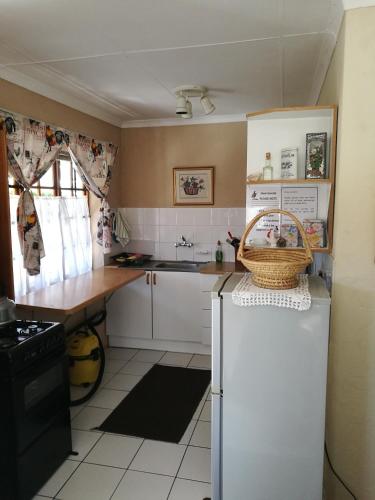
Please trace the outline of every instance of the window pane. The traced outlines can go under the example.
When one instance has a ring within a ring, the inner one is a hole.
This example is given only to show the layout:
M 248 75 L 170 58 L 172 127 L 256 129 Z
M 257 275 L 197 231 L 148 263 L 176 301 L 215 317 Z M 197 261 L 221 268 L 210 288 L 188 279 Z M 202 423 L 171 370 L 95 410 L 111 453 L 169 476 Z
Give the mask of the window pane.
M 49 189 L 41 188 L 41 196 L 54 196 L 55 192 L 54 194 L 54 189 Z
M 40 185 L 44 187 L 53 187 L 54 185 L 53 167 L 50 167 L 48 171 L 44 174 L 40 180 Z
M 77 197 L 83 197 L 85 196 L 85 192 L 82 190 L 77 190 L 75 194 Z
M 83 189 L 84 187 L 83 183 L 82 183 L 80 175 L 76 172 L 75 171 L 76 183 L 76 189 Z
M 61 188 L 71 188 L 71 171 L 72 167 L 71 166 L 71 162 L 67 160 L 60 160 L 60 184 Z

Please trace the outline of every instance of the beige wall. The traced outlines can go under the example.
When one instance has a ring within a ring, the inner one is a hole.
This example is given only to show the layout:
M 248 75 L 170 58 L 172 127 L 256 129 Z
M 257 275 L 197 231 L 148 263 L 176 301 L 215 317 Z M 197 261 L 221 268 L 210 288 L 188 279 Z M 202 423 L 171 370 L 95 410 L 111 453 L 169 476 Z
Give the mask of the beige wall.
M 320 98 L 320 104 L 337 102 L 339 107 L 338 148 L 335 214 L 332 313 L 332 323 L 329 364 L 329 383 L 327 403 L 327 442 L 334 465 L 360 500 L 375 500 L 375 267 L 374 263 L 375 249 L 375 84 L 375 7 L 347 11 L 338 44 Z M 326 478 L 327 500 L 344 500 L 350 497 L 327 470 Z
M 215 166 L 215 207 L 240 207 L 245 205 L 246 151 L 246 123 L 213 124 L 146 128 L 122 129 L 122 151 L 121 166 L 122 170 L 121 189 L 119 203 L 124 207 L 166 207 L 173 206 L 173 186 L 172 169 L 176 166 Z
M 0 79 L 0 108 L 20 113 L 42 121 L 49 121 L 53 124 L 89 135 L 101 140 L 110 141 L 120 146 L 121 140 L 121 129 L 103 121 L 30 91 L 7 81 Z M 109 200 L 113 205 L 117 204 L 119 192 L 117 188 L 119 188 L 120 168 L 116 167 L 113 173 L 113 182 Z M 90 196 L 90 209 L 92 217 L 92 234 L 95 235 L 95 231 L 98 212 L 100 205 L 99 200 L 94 196 Z M 95 238 L 93 238 L 93 248 L 94 268 L 103 265 L 103 257 L 102 252 L 95 242 Z

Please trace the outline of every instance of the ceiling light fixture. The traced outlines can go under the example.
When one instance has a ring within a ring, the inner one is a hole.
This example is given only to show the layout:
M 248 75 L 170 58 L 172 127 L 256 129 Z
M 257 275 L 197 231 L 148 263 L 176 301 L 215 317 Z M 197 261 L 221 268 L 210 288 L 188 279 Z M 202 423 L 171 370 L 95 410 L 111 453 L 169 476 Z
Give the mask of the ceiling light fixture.
M 182 94 L 178 95 L 177 94 L 176 113 L 178 115 L 182 115 L 187 113 L 188 112 L 187 105 L 187 101 L 186 97 Z
M 182 114 L 180 114 L 181 118 L 188 119 L 192 118 L 192 105 L 190 101 L 188 99 L 186 102 L 186 113 Z
M 182 118 L 187 119 L 192 118 L 192 106 L 191 102 L 188 98 L 199 98 L 204 112 L 207 115 L 211 113 L 215 110 L 215 106 L 207 95 L 208 89 L 205 87 L 197 85 L 185 85 L 175 88 L 174 90 L 176 97 L 176 114 Z
M 215 107 L 207 95 L 205 95 L 201 97 L 200 101 L 203 109 L 206 115 L 211 114 L 215 109 Z

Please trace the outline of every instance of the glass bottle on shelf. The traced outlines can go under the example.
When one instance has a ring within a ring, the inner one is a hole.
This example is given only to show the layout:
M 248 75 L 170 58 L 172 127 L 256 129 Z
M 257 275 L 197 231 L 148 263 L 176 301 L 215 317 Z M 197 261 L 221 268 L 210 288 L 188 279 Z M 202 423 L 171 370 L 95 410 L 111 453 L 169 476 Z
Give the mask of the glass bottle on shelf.
M 269 152 L 267 152 L 265 158 L 265 164 L 263 168 L 263 180 L 272 180 L 273 178 L 273 168 L 271 164 L 271 153 Z

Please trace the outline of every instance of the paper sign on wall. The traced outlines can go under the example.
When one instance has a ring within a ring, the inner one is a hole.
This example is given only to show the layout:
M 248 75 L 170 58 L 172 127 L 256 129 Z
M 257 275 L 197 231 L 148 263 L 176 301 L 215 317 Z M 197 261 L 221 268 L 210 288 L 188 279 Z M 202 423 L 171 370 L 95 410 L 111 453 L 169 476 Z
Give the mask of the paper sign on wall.
M 273 186 L 265 185 L 250 186 L 249 184 L 247 194 L 247 220 L 248 222 L 256 216 L 260 212 L 271 208 L 275 208 L 279 209 L 281 206 L 281 187 L 278 185 Z M 280 218 L 278 214 L 272 214 L 262 218 L 251 232 L 248 239 L 255 240 L 263 240 L 269 230 L 279 228 L 280 224 Z
M 304 219 L 316 219 L 318 215 L 318 187 L 281 187 L 281 208 L 294 214 L 302 223 Z M 292 223 L 291 218 L 283 216 L 282 223 Z

